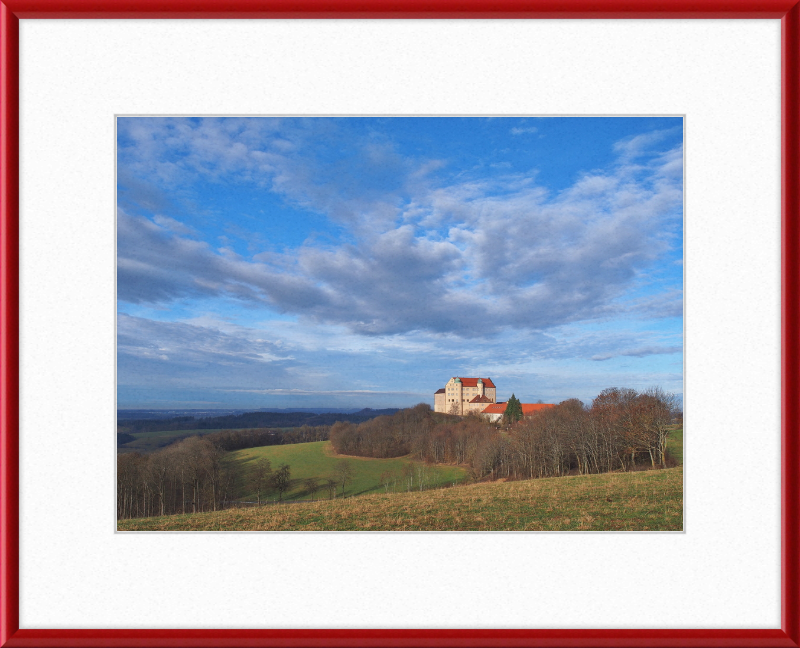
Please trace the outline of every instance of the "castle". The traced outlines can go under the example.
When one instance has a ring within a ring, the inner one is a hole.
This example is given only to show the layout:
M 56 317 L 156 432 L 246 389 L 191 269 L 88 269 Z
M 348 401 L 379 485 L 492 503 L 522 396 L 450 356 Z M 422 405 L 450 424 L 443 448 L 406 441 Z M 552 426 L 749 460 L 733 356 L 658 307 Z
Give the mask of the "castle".
M 498 403 L 496 399 L 496 387 L 490 378 L 478 378 L 454 377 L 449 380 L 444 388 L 437 390 L 434 394 L 434 411 L 439 412 L 464 416 L 471 413 L 481 413 L 486 420 L 497 422 L 503 417 L 507 404 L 506 402 Z M 526 418 L 543 409 L 554 407 L 554 405 L 539 402 L 535 404 L 521 403 L 522 413 Z
M 452 377 L 443 388 L 434 393 L 434 411 L 438 412 L 461 415 L 465 415 L 473 412 L 480 413 L 490 404 L 496 403 L 496 387 L 490 378 L 480 378 Z

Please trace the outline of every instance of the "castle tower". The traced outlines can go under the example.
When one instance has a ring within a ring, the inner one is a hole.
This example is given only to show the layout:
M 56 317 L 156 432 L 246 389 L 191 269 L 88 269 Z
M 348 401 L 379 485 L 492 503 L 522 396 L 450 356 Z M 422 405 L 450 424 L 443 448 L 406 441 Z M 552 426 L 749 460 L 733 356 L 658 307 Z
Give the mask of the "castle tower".
M 451 414 L 464 415 L 476 411 L 481 411 L 487 404 L 496 402 L 496 387 L 490 378 L 485 379 L 472 377 L 463 378 L 455 376 L 450 378 L 444 388 L 437 390 L 434 395 L 434 411 Z

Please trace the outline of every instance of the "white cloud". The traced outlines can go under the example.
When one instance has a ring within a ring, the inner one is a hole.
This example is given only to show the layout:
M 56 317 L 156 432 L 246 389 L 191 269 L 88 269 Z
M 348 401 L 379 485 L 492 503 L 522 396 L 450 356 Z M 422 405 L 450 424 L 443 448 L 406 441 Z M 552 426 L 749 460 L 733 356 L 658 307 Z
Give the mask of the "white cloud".
M 505 328 L 544 329 L 570 322 L 615 317 L 629 309 L 620 300 L 643 272 L 680 243 L 682 187 L 681 150 L 651 151 L 665 136 L 661 131 L 618 142 L 619 165 L 583 176 L 556 196 L 535 185 L 533 177 L 512 174 L 490 180 L 463 179 L 436 183 L 429 175 L 443 165 L 438 161 L 415 164 L 399 155 L 391 144 L 381 140 L 360 142 L 358 159 L 344 157 L 326 165 L 301 157 L 305 141 L 329 123 L 296 126 L 278 131 L 278 122 L 253 120 L 155 121 L 148 130 L 135 123 L 127 135 L 137 142 L 130 165 L 147 165 L 160 178 L 189 173 L 212 178 L 232 171 L 270 183 L 271 188 L 299 204 L 347 225 L 350 243 L 320 245 L 310 242 L 285 253 L 265 252 L 245 258 L 225 248 L 214 250 L 176 220 L 161 216 L 150 219 L 119 212 L 119 299 L 134 303 L 161 303 L 197 296 L 224 297 L 262 305 L 322 324 L 341 325 L 358 334 L 391 335 L 420 331 L 469 337 L 486 336 Z M 680 296 L 669 292 L 640 300 L 639 312 L 649 317 L 673 317 L 679 310 Z M 335 129 L 324 134 L 336 141 Z
M 198 235 L 198 231 L 189 226 L 170 217 L 159 215 L 158 214 L 153 217 L 153 221 L 158 225 L 176 234 L 194 237 Z
M 630 137 L 617 142 L 614 146 L 614 150 L 621 155 L 623 159 L 630 159 L 635 158 L 649 150 L 664 139 L 669 132 L 664 130 L 659 130 Z

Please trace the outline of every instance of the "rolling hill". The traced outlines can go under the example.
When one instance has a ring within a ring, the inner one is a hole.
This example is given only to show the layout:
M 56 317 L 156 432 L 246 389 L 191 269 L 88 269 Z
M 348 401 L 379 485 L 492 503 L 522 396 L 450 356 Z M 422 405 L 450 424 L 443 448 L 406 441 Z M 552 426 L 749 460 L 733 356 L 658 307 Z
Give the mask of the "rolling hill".
M 317 531 L 348 530 L 377 531 L 448 530 L 471 531 L 505 530 L 538 531 L 681 531 L 683 526 L 683 467 L 662 470 L 563 477 L 499 483 L 483 483 L 421 492 L 376 494 L 322 501 L 228 509 L 215 512 L 118 521 L 119 531 L 222 531 Z
M 412 488 L 418 490 L 421 464 L 406 458 L 380 459 L 357 457 L 345 457 L 333 454 L 328 441 L 269 446 L 244 449 L 230 453 L 225 460 L 239 465 L 243 478 L 237 485 L 237 490 L 243 499 L 254 500 L 256 496 L 246 487 L 246 475 L 258 459 L 267 458 L 275 471 L 282 462 L 291 467 L 291 487 L 283 497 L 284 500 L 310 499 L 310 495 L 305 479 L 314 477 L 322 479 L 334 475 L 336 465 L 343 460 L 351 465 L 354 473 L 353 480 L 345 486 L 344 496 L 348 497 L 386 491 L 380 477 L 385 473 L 392 473 L 394 484 L 388 486 L 391 491 L 407 490 L 407 483 L 403 475 L 404 470 L 413 470 Z M 458 466 L 439 465 L 422 467 L 425 488 L 434 488 L 461 483 L 467 476 L 466 470 Z M 328 490 L 321 488 L 315 497 L 328 497 Z M 341 488 L 338 489 L 338 497 L 342 496 Z M 269 499 L 275 499 L 278 495 L 272 494 Z

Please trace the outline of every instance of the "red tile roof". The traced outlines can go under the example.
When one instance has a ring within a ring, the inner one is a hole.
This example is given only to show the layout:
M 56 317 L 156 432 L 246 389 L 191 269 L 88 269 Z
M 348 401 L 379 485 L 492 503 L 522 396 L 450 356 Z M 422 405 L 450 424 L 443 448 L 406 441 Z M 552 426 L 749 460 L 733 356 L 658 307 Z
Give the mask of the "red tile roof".
M 435 392 L 435 394 L 446 393 L 446 391 L 443 387 Z
M 473 398 L 473 399 L 468 402 L 472 403 L 492 403 L 492 400 L 484 395 L 478 395 Z
M 527 416 L 542 409 L 554 407 L 554 404 L 545 404 L 541 403 L 533 404 L 521 403 L 523 414 Z M 481 412 L 488 414 L 500 414 L 504 413 L 507 405 L 507 401 L 502 403 L 496 403 L 488 406 Z
M 459 377 L 464 387 L 477 387 L 477 382 L 479 378 L 471 378 Z M 483 382 L 485 388 L 496 388 L 496 387 L 489 377 L 485 379 L 481 378 Z
M 528 404 L 522 403 L 521 406 L 522 407 L 523 415 L 529 415 L 535 412 L 543 409 L 550 408 L 556 406 L 553 404 L 546 404 L 542 403 L 532 404 Z

